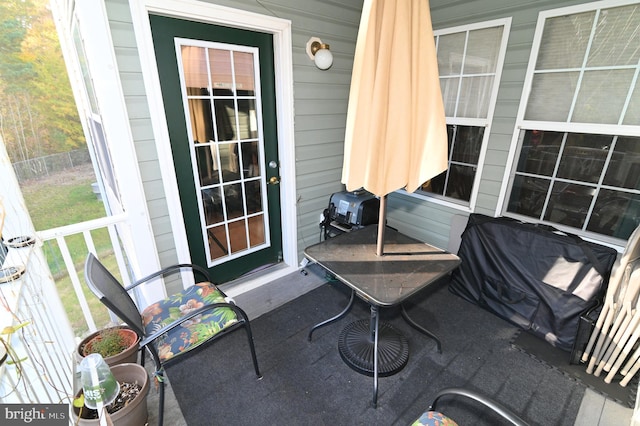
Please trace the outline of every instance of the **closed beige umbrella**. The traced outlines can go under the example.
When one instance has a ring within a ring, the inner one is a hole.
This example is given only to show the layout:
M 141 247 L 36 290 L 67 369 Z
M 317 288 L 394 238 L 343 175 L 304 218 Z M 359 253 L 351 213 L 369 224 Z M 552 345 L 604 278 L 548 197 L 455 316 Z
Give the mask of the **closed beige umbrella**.
M 347 117 L 342 181 L 349 192 L 362 187 L 381 198 L 381 208 L 379 221 L 378 254 L 382 254 L 386 194 L 402 188 L 412 192 L 425 182 L 447 169 L 447 131 L 439 81 L 435 46 L 428 0 L 365 0 L 359 30 L 355 55 Z

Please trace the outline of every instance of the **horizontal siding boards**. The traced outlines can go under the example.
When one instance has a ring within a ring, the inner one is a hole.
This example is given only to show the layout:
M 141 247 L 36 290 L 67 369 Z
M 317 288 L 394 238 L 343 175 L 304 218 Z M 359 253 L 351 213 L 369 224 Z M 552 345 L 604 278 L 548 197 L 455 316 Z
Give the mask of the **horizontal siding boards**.
M 330 195 L 342 188 L 340 181 L 342 171 L 343 143 L 353 56 L 363 0 L 260 0 L 210 0 L 215 4 L 288 19 L 292 24 L 296 162 L 296 181 L 298 196 L 298 215 L 299 251 L 316 235 L 318 216 L 328 203 Z M 473 1 L 431 0 L 433 27 L 439 29 L 512 16 L 512 26 L 485 165 L 482 173 L 475 211 L 491 215 L 495 212 L 518 107 L 537 18 L 539 11 L 576 4 L 584 1 L 477 0 Z M 159 212 L 167 212 L 162 184 L 152 169 L 158 166 L 149 117 L 129 10 L 128 0 L 106 0 L 107 7 L 136 149 L 147 179 L 144 184 L 148 204 Z M 403 231 L 439 246 L 446 246 L 452 215 L 461 214 L 460 210 L 400 194 L 394 194 L 389 197 L 388 221 Z M 305 44 L 312 35 L 330 44 L 334 59 L 334 66 L 325 72 L 318 71 L 306 55 Z M 166 227 L 154 226 L 162 261 L 172 258 L 173 238 L 167 238 Z M 154 216 L 153 222 L 168 223 L 168 217 Z

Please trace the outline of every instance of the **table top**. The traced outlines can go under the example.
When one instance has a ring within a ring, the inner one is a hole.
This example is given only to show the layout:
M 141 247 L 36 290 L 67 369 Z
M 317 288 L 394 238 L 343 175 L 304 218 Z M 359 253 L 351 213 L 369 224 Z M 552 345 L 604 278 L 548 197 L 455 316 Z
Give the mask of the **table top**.
M 306 257 L 320 265 L 334 275 L 341 281 L 356 291 L 357 295 L 370 303 L 380 306 L 393 306 L 433 283 L 460 265 L 460 259 L 455 255 L 400 233 L 388 226 L 385 231 L 385 242 L 382 256 L 376 255 L 378 225 L 371 225 L 364 228 L 339 235 L 304 249 Z

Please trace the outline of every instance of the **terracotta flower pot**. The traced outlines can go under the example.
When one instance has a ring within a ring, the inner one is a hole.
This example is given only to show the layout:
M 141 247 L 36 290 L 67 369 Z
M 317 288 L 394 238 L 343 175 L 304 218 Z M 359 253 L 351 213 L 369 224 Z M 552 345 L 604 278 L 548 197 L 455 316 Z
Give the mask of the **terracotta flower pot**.
M 140 393 L 127 405 L 114 413 L 110 414 L 110 416 L 114 426 L 141 426 L 146 424 L 148 419 L 147 396 L 149 389 L 149 376 L 145 368 L 138 364 L 130 363 L 114 365 L 111 370 L 116 380 L 119 382 L 139 383 L 142 387 Z M 74 424 L 89 426 L 96 426 L 100 424 L 100 419 L 95 419 L 77 418 L 81 410 L 77 407 L 73 407 L 73 416 Z M 75 396 L 76 398 L 81 395 L 82 389 Z M 85 406 L 82 410 L 88 410 Z
M 104 357 L 105 362 L 110 366 L 125 363 L 137 363 L 138 355 L 138 345 L 139 337 L 135 332 L 127 327 L 121 326 L 111 328 L 119 330 L 119 333 L 125 334 L 125 338 L 129 344 L 126 350 L 116 355 Z M 79 363 L 87 354 L 92 353 L 89 349 L 89 352 L 86 351 L 96 339 L 101 339 L 100 335 L 103 330 L 98 330 L 83 339 L 77 347 L 75 354 Z

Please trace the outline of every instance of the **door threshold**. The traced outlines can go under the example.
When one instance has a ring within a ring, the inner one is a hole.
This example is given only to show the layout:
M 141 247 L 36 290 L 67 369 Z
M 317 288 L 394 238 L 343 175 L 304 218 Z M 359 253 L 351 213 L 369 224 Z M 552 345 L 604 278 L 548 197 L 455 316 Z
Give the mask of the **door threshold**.
M 298 270 L 298 267 L 293 267 L 283 262 L 252 271 L 234 280 L 218 285 L 222 291 L 231 297 L 235 297 L 259 288 L 271 282 Z

